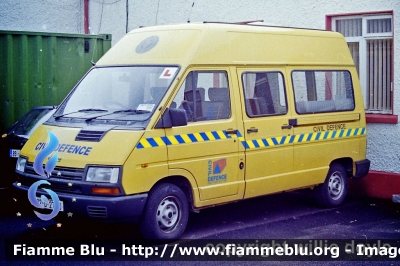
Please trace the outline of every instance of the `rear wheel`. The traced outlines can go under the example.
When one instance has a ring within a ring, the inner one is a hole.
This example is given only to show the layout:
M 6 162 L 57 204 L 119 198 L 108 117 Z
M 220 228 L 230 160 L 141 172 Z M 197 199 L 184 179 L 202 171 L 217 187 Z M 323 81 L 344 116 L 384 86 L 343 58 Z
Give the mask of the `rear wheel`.
M 340 164 L 335 163 L 331 165 L 325 181 L 325 182 L 317 187 L 315 193 L 318 204 L 324 207 L 334 207 L 338 206 L 342 204 L 347 194 L 347 175 L 344 167 Z
M 164 241 L 171 241 L 179 238 L 183 233 L 186 227 L 188 220 L 189 208 L 187 198 L 181 189 L 176 185 L 168 183 L 160 183 L 151 190 L 146 206 L 139 223 L 141 233 L 146 239 Z

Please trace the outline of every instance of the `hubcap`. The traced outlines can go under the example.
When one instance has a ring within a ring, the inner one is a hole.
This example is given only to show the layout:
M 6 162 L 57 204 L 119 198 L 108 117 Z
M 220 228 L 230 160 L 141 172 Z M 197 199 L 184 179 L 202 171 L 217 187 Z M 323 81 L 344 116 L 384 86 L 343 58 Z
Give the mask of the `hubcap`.
M 328 186 L 329 193 L 332 199 L 336 200 L 336 199 L 340 198 L 343 192 L 344 185 L 342 179 L 342 178 L 339 172 L 335 172 L 330 176 Z
M 172 196 L 168 196 L 162 200 L 157 209 L 157 221 L 162 231 L 169 231 L 173 230 L 178 223 L 180 219 L 180 214 L 181 206 L 179 200 L 176 198 Z

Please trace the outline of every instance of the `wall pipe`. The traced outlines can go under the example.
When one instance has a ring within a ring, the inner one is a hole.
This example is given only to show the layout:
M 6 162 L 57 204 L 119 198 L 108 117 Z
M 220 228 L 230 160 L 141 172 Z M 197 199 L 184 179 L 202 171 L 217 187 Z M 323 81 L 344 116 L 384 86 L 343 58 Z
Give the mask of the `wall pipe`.
M 89 34 L 89 0 L 84 0 L 84 32 L 85 34 Z

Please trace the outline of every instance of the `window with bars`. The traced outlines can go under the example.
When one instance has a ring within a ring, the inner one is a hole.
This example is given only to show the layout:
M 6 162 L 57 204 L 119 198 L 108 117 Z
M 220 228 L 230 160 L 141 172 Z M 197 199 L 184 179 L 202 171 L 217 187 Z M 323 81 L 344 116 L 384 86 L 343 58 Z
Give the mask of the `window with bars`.
M 392 50 L 393 42 L 392 15 L 365 15 L 363 16 L 340 16 L 332 19 L 333 30 L 337 31 L 343 34 L 347 42 L 359 75 L 360 81 L 363 91 L 365 107 L 367 113 L 373 113 L 392 114 L 392 75 L 393 57 Z

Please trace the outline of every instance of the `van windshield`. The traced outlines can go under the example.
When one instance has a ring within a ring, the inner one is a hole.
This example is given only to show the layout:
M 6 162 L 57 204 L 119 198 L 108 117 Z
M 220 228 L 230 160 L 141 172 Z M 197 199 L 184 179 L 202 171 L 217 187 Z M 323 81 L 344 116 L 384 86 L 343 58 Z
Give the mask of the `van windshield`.
M 143 121 L 149 118 L 158 106 L 178 71 L 178 67 L 174 66 L 130 66 L 128 67 L 100 67 L 94 68 L 86 75 L 62 104 L 55 115 L 56 119 L 62 117 L 79 118 L 87 120 L 101 119 L 112 120 L 128 120 Z

